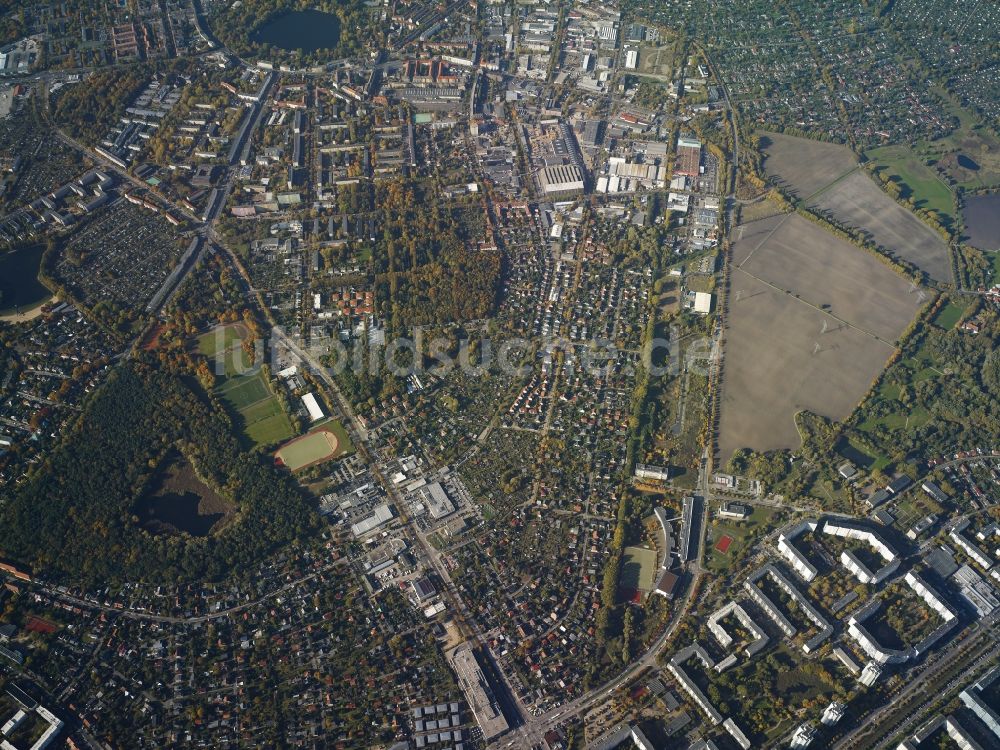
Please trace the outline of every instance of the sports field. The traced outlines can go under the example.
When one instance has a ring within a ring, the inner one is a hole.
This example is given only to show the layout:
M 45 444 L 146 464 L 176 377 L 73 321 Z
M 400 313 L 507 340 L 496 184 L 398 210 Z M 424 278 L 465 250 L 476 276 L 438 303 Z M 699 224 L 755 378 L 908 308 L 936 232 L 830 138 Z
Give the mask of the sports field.
M 259 374 L 249 376 L 243 376 L 226 379 L 217 391 L 226 400 L 237 410 L 242 410 L 268 398 L 271 394 Z
M 262 372 L 251 365 L 242 349 L 243 339 L 250 334 L 245 325 L 239 323 L 218 327 L 198 337 L 194 344 L 198 352 L 208 358 L 210 367 L 218 379 L 215 391 L 230 408 L 237 426 L 248 442 L 255 446 L 268 446 L 287 440 L 293 435 L 292 425 L 276 396 L 270 390 Z
M 657 554 L 654 550 L 631 546 L 624 549 L 619 581 L 619 587 L 623 589 L 640 591 L 645 593 L 651 590 L 655 582 L 654 578 L 656 571 Z
M 303 436 L 287 442 L 278 449 L 275 455 L 277 460 L 292 471 L 297 471 L 341 456 L 351 451 L 353 447 L 340 422 L 332 421 L 324 424 Z
M 237 415 L 236 422 L 248 440 L 256 446 L 273 445 L 291 437 L 293 433 L 291 423 L 276 397 L 267 386 L 262 372 L 257 371 L 252 374 L 237 376 L 223 379 L 215 391 Z
M 719 444 L 721 461 L 726 462 L 736 449 L 745 447 L 760 451 L 796 448 L 801 443 L 793 416 L 804 408 L 838 421 L 847 418 L 894 351 L 896 339 L 911 321 L 922 303 L 919 290 L 868 253 L 840 239 L 797 214 L 771 217 L 739 229 L 734 247 L 725 348 Z
M 224 326 L 218 326 L 198 337 L 195 343 L 198 353 L 208 358 L 209 364 L 213 373 L 231 376 L 250 369 L 251 364 L 242 349 L 243 341 L 250 333 L 246 326 L 241 323 L 232 323 Z
M 725 535 L 720 538 L 718 542 L 715 546 L 715 550 L 723 554 L 727 553 L 734 540 L 732 536 Z

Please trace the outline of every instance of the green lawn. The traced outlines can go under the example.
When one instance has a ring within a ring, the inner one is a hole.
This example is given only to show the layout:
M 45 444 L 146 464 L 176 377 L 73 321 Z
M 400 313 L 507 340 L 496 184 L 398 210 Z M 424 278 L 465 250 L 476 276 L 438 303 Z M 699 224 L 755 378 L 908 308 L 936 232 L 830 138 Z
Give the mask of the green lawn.
M 258 371 L 252 375 L 246 375 L 224 378 L 216 391 L 231 409 L 239 414 L 243 423 L 243 432 L 246 438 L 256 446 L 271 445 L 292 438 L 293 430 L 288 415 L 283 411 L 277 398 L 269 389 L 262 372 Z
M 244 417 L 248 424 L 260 421 L 283 413 L 280 406 L 276 398 L 267 398 L 241 409 L 241 413 Z
M 994 282 L 1000 281 L 1000 252 L 983 252 L 986 259 L 991 263 L 993 274 L 992 278 Z
M 619 585 L 625 588 L 647 591 L 652 589 L 656 572 L 657 554 L 654 550 L 639 547 L 629 546 L 624 549 L 624 555 L 622 561 Z
M 333 432 L 336 436 L 341 447 L 341 455 L 354 452 L 355 448 L 343 424 L 338 419 L 331 419 L 318 425 L 326 430 Z
M 953 303 L 949 303 L 940 310 L 933 319 L 933 324 L 942 329 L 947 331 L 953 329 L 960 319 L 965 310 L 964 306 Z
M 869 150 L 865 155 L 877 168 L 880 173 L 897 183 L 902 188 L 901 197 L 906 199 L 911 197 L 916 207 L 936 211 L 946 220 L 942 223 L 949 224 L 953 221 L 955 212 L 954 197 L 950 189 L 907 145 L 892 145 Z
M 223 327 L 216 328 L 198 337 L 196 344 L 199 353 L 209 358 L 214 357 L 219 351 L 227 350 L 242 341 L 242 334 L 246 333 L 242 325 L 234 324 Z
M 259 372 L 251 376 L 241 376 L 225 380 L 218 390 L 219 394 L 237 411 L 241 411 L 247 407 L 268 398 L 271 394 L 263 379 L 263 375 Z
M 247 423 L 245 430 L 247 437 L 258 446 L 271 445 L 289 439 L 293 433 L 292 426 L 287 415 L 278 408 L 278 412 L 252 423 Z M 276 403 L 275 399 L 270 400 Z
M 713 519 L 710 523 L 710 531 L 706 546 L 706 568 L 713 572 L 721 572 L 729 568 L 734 560 L 740 560 L 754 536 L 771 522 L 776 510 L 772 508 L 757 505 L 750 516 L 744 520 L 714 519 L 715 510 L 713 508 Z M 723 536 L 730 536 L 733 541 L 725 553 L 718 551 L 715 547 Z M 754 505 L 750 499 L 749 504 Z

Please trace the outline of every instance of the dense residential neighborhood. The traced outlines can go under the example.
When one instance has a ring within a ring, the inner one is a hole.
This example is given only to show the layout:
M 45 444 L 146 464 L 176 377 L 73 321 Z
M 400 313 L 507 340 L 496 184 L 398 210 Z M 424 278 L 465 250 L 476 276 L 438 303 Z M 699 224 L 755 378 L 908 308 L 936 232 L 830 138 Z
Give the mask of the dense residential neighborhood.
M 181 748 L 500 750 L 1000 747 L 1000 108 L 1000 8 L 973 0 L 734 2 L 319 0 L 0 1 L 0 746 L 3 750 Z

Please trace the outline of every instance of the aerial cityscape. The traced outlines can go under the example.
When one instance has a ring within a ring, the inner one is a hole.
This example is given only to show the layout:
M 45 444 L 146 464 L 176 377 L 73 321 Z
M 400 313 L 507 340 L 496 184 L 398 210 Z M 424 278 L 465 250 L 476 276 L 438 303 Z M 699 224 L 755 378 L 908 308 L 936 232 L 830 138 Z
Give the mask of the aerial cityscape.
M 0 0 L 0 750 L 286 749 L 328 750 L 749 750 L 753 748 L 1000 750 L 1000 4 L 981 0 Z

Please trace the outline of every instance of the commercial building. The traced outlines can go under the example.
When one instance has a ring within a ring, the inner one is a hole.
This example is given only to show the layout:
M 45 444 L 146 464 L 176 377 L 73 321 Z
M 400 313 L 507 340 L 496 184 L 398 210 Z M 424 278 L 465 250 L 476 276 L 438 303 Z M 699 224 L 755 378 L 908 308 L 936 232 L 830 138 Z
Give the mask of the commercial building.
M 418 604 L 421 604 L 433 598 L 437 593 L 436 589 L 431 581 L 425 577 L 411 581 L 412 592 Z
M 693 311 L 699 314 L 707 314 L 711 312 L 713 300 L 713 295 L 705 292 L 695 292 L 694 297 L 693 305 L 692 307 Z
M 677 166 L 675 169 L 675 174 L 693 177 L 698 176 L 700 170 L 701 152 L 702 145 L 699 140 L 682 137 L 678 139 L 677 154 Z
M 458 647 L 451 655 L 450 660 L 466 699 L 483 734 L 483 739 L 487 742 L 507 731 L 509 726 L 500 708 L 493 689 L 481 668 L 470 644 L 466 643 Z
M 639 727 L 626 724 L 619 724 L 587 745 L 587 750 L 613 750 L 629 739 L 640 750 L 655 750 L 655 746 L 645 735 Z
M 991 584 L 968 565 L 963 565 L 951 576 L 958 586 L 961 594 L 976 611 L 979 617 L 987 617 L 1000 608 L 1000 599 L 995 588 Z
M 583 173 L 576 164 L 565 164 L 545 167 L 538 174 L 539 185 L 547 196 L 568 196 L 584 192 L 585 183 Z
M 352 524 L 351 531 L 355 537 L 361 537 L 375 530 L 391 520 L 394 516 L 391 506 L 387 504 L 382 504 L 375 508 L 371 516 L 367 517 L 356 523 Z

